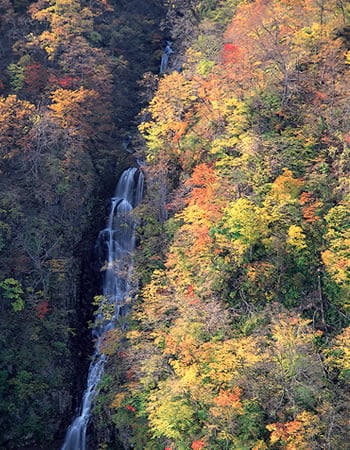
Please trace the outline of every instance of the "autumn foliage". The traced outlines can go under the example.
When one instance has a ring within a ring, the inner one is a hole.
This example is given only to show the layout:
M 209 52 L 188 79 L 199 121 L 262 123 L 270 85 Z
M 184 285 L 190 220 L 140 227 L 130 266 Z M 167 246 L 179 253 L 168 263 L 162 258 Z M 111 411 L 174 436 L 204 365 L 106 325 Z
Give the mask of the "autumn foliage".
M 127 333 L 129 353 L 125 361 L 124 376 L 128 379 L 128 364 L 133 363 L 134 377 L 126 383 L 128 400 L 141 405 L 136 414 L 139 426 L 149 434 L 152 443 L 144 448 L 156 448 L 166 441 L 170 448 L 213 449 L 229 448 L 286 449 L 346 448 L 346 418 L 333 400 L 337 395 L 343 408 L 347 401 L 336 377 L 346 380 L 345 328 L 347 324 L 349 286 L 348 255 L 348 220 L 344 217 L 348 199 L 347 134 L 345 90 L 349 77 L 345 52 L 349 40 L 344 34 L 350 11 L 344 2 L 258 0 L 250 2 L 226 1 L 199 12 L 193 1 L 171 1 L 171 7 L 179 11 L 188 6 L 199 21 L 202 34 L 194 36 L 186 55 L 182 70 L 163 75 L 139 127 L 146 144 L 148 187 L 145 202 L 153 230 L 145 224 L 140 233 L 141 244 L 135 261 L 145 283 L 129 322 L 135 331 Z M 155 246 L 160 252 L 147 258 L 151 251 L 147 239 L 163 240 L 164 244 Z M 179 13 L 179 19 L 170 14 L 172 22 L 182 26 L 185 20 Z M 232 12 L 227 18 L 225 6 Z
M 349 157 L 350 151 L 349 126 L 349 1 L 283 0 L 171 0 L 164 2 L 120 2 L 61 0 L 50 3 L 41 0 L 30 4 L 27 18 L 36 28 L 12 44 L 15 54 L 1 80 L 0 115 L 0 169 L 4 195 L 0 202 L 0 267 L 3 278 L 12 279 L 17 290 L 3 289 L 5 314 L 21 314 L 20 327 L 32 313 L 36 325 L 24 335 L 29 344 L 54 335 L 52 347 L 66 366 L 67 345 L 61 346 L 60 336 L 75 336 L 79 324 L 57 328 L 58 304 L 64 305 L 65 313 L 73 316 L 71 303 L 78 302 L 75 290 L 60 298 L 61 287 L 71 284 L 77 270 L 76 253 L 80 251 L 89 221 L 95 222 L 92 205 L 102 203 L 91 194 L 115 174 L 114 168 L 137 158 L 147 179 L 144 200 L 134 213 L 139 219 L 134 260 L 135 290 L 130 314 L 124 317 L 102 338 L 100 351 L 109 358 L 94 409 L 93 425 L 100 448 L 117 446 L 146 450 L 204 449 L 307 450 L 348 448 L 349 333 L 350 289 Z M 128 57 L 143 54 L 144 44 L 159 47 L 161 38 L 157 30 L 144 37 L 148 22 L 139 23 L 139 14 L 132 15 L 132 25 L 124 23 L 120 8 L 140 7 L 163 4 L 166 13 L 162 23 L 174 39 L 174 51 L 168 71 L 158 76 L 158 66 L 140 80 L 136 90 L 129 85 L 130 71 L 142 65 L 136 56 L 131 64 Z M 47 379 L 40 374 L 40 383 L 6 359 L 0 380 L 6 379 L 5 400 L 15 392 L 17 404 L 36 406 L 28 393 L 45 391 Z M 133 111 L 126 117 L 139 128 L 132 133 L 132 148 L 122 144 L 122 116 L 124 110 Z M 0 9 L 2 30 L 9 30 L 18 13 L 6 0 Z M 131 92 L 136 91 L 148 101 L 135 120 Z M 13 423 L 21 415 L 13 404 L 6 405 L 4 417 L 10 414 Z M 33 222 L 25 220 L 30 209 Z M 13 331 L 6 340 L 18 338 Z

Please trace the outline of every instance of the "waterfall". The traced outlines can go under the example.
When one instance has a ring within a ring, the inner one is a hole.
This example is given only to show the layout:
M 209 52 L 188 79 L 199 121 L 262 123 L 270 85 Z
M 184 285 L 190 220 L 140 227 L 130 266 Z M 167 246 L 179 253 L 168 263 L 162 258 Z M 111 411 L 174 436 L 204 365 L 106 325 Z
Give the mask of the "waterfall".
M 115 194 L 111 201 L 111 208 L 106 228 L 100 231 L 97 241 L 97 245 L 102 263 L 103 276 L 102 293 L 102 304 L 97 313 L 93 332 L 93 336 L 96 340 L 95 351 L 88 371 L 87 386 L 84 392 L 79 413 L 68 428 L 62 450 L 86 450 L 86 432 L 91 413 L 92 404 L 98 392 L 98 385 L 104 372 L 104 368 L 107 358 L 104 354 L 100 352 L 100 347 L 104 333 L 116 327 L 118 319 L 127 307 L 131 289 L 130 276 L 132 269 L 132 255 L 135 245 L 135 232 L 136 222 L 134 217 L 130 214 L 133 209 L 142 199 L 143 187 L 143 174 L 138 168 L 128 168 L 121 176 L 116 188 Z M 103 310 L 107 308 L 114 311 L 105 318 Z
M 163 52 L 161 60 L 160 69 L 160 74 L 162 74 L 166 71 L 168 67 L 168 63 L 170 55 L 174 52 L 173 51 L 171 47 L 171 43 L 170 41 L 166 41 L 166 46 Z

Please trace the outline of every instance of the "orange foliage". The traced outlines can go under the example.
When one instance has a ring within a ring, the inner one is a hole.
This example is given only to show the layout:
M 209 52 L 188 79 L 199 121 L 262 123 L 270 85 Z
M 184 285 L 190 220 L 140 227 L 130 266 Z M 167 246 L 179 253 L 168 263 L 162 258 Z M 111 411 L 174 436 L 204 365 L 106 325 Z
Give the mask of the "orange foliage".
M 318 417 L 306 411 L 303 411 L 296 416 L 296 419 L 289 422 L 283 423 L 278 422 L 265 426 L 271 432 L 270 439 L 272 445 L 280 441 L 284 444 L 283 448 L 287 450 L 296 450 L 297 448 L 306 449 L 304 450 L 311 448 L 308 442 L 318 431 L 319 419 Z
M 29 102 L 17 99 L 16 95 L 9 95 L 7 98 L 0 97 L 0 157 L 4 160 L 11 159 L 16 155 L 28 147 L 28 134 L 32 126 L 34 119 L 34 113 L 35 107 Z
M 199 304 L 200 300 L 199 299 L 196 295 L 194 291 L 194 289 L 192 285 L 189 285 L 187 288 L 187 296 L 189 300 L 188 303 L 190 305 L 195 305 Z
M 177 143 L 185 132 L 188 126 L 188 122 L 184 121 L 181 121 L 176 124 L 175 123 L 174 131 L 176 131 L 174 136 L 173 139 L 174 142 Z
M 300 197 L 300 203 L 301 205 L 305 205 L 302 210 L 303 210 L 303 216 L 306 222 L 310 223 L 314 223 L 320 220 L 320 216 L 316 214 L 316 211 L 322 206 L 322 202 L 319 200 L 315 199 L 314 194 L 309 192 L 303 192 Z
M 70 135 L 78 135 L 82 137 L 87 137 L 92 135 L 96 130 L 94 120 L 94 116 L 98 114 L 96 107 L 99 97 L 96 91 L 86 89 L 81 86 L 79 90 L 62 89 L 57 89 L 51 94 L 52 102 L 50 108 L 54 116 L 59 122 L 63 128 L 69 129 Z
M 191 447 L 192 450 L 201 450 L 205 447 L 205 443 L 204 440 L 196 440 L 192 442 Z
M 216 182 L 217 178 L 213 169 L 212 165 L 203 163 L 196 166 L 190 179 L 185 184 L 190 186 L 207 187 Z
M 215 191 L 216 185 L 218 178 L 213 168 L 210 164 L 205 164 L 203 163 L 196 166 L 194 170 L 190 179 L 185 182 L 185 186 L 192 188 L 191 194 L 188 200 L 188 205 L 195 205 L 203 207 L 216 212 L 215 203 L 211 201 L 215 198 Z
M 224 407 L 227 406 L 231 407 L 236 407 L 240 408 L 242 406 L 240 400 L 241 393 L 241 389 L 238 387 L 236 387 L 230 391 L 221 389 L 218 396 L 213 399 L 214 403 L 218 406 Z
M 204 255 L 208 250 L 212 242 L 212 237 L 208 234 L 213 223 L 218 219 L 221 207 L 217 199 L 216 192 L 218 188 L 218 178 L 212 166 L 204 163 L 196 166 L 190 178 L 184 183 L 186 188 L 192 188 L 185 201 L 188 205 L 177 215 L 185 222 L 178 233 L 178 239 L 182 242 L 181 247 L 184 247 L 183 243 L 187 241 L 184 251 L 189 259 L 194 258 L 198 260 L 199 255 Z M 168 265 L 178 262 L 177 256 L 169 254 Z
M 119 408 L 121 407 L 124 400 L 126 396 L 126 393 L 124 392 L 120 392 L 115 395 L 113 400 L 111 404 L 111 407 L 114 408 Z
M 328 98 L 328 97 L 327 93 L 319 91 L 316 91 L 314 95 L 315 95 L 314 99 L 314 103 L 315 105 L 319 105 L 323 103 L 325 103 Z

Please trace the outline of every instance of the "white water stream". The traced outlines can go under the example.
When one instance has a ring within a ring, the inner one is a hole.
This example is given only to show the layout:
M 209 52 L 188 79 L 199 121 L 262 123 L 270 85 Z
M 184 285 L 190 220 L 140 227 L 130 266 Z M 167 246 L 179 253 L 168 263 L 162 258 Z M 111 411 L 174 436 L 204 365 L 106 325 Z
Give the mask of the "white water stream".
M 162 74 L 165 73 L 168 67 L 169 59 L 171 54 L 174 53 L 174 52 L 171 46 L 171 42 L 170 41 L 166 41 L 166 45 L 163 51 L 161 61 L 160 68 L 160 72 L 158 73 Z
M 88 423 L 90 419 L 93 402 L 98 392 L 98 386 L 104 372 L 104 368 L 107 358 L 99 349 L 105 332 L 115 328 L 124 306 L 128 303 L 131 288 L 130 279 L 132 268 L 132 253 L 135 247 L 135 232 L 136 222 L 131 213 L 135 206 L 141 201 L 143 192 L 143 174 L 139 169 L 129 168 L 122 174 L 111 202 L 111 209 L 106 228 L 99 233 L 97 244 L 101 257 L 103 274 L 102 303 L 96 317 L 93 335 L 96 340 L 95 351 L 88 371 L 87 386 L 84 392 L 79 412 L 67 431 L 62 450 L 86 450 L 86 435 Z M 103 313 L 108 310 L 108 314 Z

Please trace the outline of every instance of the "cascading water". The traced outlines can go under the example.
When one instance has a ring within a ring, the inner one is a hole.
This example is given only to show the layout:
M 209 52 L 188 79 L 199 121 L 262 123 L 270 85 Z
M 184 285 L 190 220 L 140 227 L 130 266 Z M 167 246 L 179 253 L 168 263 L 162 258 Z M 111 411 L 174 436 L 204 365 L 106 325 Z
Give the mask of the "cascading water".
M 80 411 L 68 429 L 66 435 L 62 450 L 86 450 L 86 432 L 91 413 L 91 407 L 98 391 L 98 385 L 102 377 L 107 356 L 100 352 L 100 348 L 104 333 L 116 327 L 118 319 L 127 307 L 131 289 L 130 276 L 132 269 L 132 255 L 135 245 L 135 232 L 136 222 L 134 217 L 130 214 L 133 209 L 142 199 L 143 187 L 143 174 L 139 169 L 129 168 L 122 174 L 111 202 L 111 209 L 106 228 L 99 233 L 97 244 L 104 270 L 102 293 L 102 302 L 96 317 L 93 335 L 96 340 L 95 351 L 88 371 L 87 386 L 83 396 Z M 104 311 L 112 311 L 112 314 L 105 315 Z
M 168 67 L 169 58 L 172 53 L 174 53 L 172 47 L 171 48 L 171 43 L 170 41 L 166 41 L 166 46 L 163 51 L 161 61 L 160 68 L 160 72 L 158 73 L 162 74 L 165 73 Z

